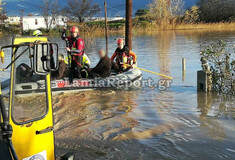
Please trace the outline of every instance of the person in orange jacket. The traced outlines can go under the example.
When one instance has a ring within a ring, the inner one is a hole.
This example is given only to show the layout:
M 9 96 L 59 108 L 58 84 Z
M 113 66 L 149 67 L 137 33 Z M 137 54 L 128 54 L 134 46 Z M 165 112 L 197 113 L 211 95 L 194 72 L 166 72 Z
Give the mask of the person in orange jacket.
M 117 40 L 117 44 L 118 46 L 116 50 L 112 56 L 111 59 L 113 61 L 112 68 L 113 69 L 118 72 L 123 72 L 129 70 L 131 68 L 135 67 L 137 63 L 137 57 L 135 53 L 128 48 L 128 46 L 124 45 L 124 39 L 120 38 Z

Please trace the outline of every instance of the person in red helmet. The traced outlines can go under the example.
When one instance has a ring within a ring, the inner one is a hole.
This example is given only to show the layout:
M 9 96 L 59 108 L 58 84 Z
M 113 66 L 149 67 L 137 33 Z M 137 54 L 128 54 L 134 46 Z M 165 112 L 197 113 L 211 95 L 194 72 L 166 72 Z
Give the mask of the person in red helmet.
M 131 68 L 136 66 L 137 61 L 137 57 L 135 53 L 128 48 L 128 46 L 125 46 L 124 41 L 124 39 L 120 38 L 117 41 L 117 46 L 118 46 L 111 58 L 112 62 L 113 60 L 112 69 L 113 69 L 118 72 L 123 72 Z
M 66 28 L 64 28 L 61 38 L 66 41 L 66 48 L 67 52 L 69 52 L 71 56 L 70 75 L 70 81 L 71 83 L 73 78 L 79 78 L 80 80 L 81 76 L 82 58 L 85 52 L 85 44 L 84 40 L 80 37 L 79 30 L 76 26 L 73 26 L 70 30 L 71 36 L 67 37 L 66 34 Z

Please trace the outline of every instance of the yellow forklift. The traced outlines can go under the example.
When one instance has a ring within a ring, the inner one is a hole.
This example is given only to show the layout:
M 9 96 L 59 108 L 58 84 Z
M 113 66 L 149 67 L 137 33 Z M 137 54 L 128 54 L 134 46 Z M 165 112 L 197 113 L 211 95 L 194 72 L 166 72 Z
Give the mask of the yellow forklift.
M 10 159 L 17 160 L 55 160 L 54 142 L 52 102 L 51 79 L 51 60 L 52 56 L 50 50 L 52 46 L 54 51 L 53 55 L 56 61 L 54 69 L 56 69 L 58 64 L 57 55 L 58 57 L 58 45 L 55 43 L 49 42 L 46 37 L 14 37 L 12 45 L 1 47 L 0 56 L 1 61 L 4 62 L 4 51 L 11 50 L 11 63 L 1 70 L 0 71 L 8 71 L 10 68 L 10 85 L 8 94 L 3 97 L 0 80 L 0 156 L 0 160 L 6 160 Z M 45 87 L 45 91 L 42 93 L 34 93 L 26 96 L 18 95 L 14 92 L 18 82 L 30 83 L 32 81 L 37 81 L 40 80 Z M 74 159 L 73 154 L 69 153 L 60 158 L 70 160 Z

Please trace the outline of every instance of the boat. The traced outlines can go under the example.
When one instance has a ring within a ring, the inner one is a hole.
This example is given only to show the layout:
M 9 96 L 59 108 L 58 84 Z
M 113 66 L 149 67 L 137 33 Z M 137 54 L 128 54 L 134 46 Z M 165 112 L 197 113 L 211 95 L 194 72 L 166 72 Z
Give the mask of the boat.
M 73 83 L 71 84 L 68 78 L 61 79 L 57 80 L 52 80 L 51 83 L 51 88 L 53 92 L 59 93 L 63 92 L 82 91 L 92 89 L 106 89 L 121 90 L 125 90 L 136 89 L 141 88 L 141 83 L 140 83 L 143 77 L 142 74 L 141 70 L 140 70 L 136 68 L 133 68 L 128 71 L 118 74 L 112 73 L 110 77 L 105 78 L 85 79 L 73 79 Z M 32 81 L 25 83 L 19 83 L 15 85 L 15 94 L 26 94 L 37 93 L 41 93 L 45 92 L 46 87 L 45 82 L 45 80 L 40 80 L 36 81 L 32 80 Z M 2 83 L 2 89 L 3 94 L 7 94 L 7 92 L 9 89 L 10 83 L 10 79 L 7 80 L 3 82 Z M 31 79 L 39 79 L 35 77 Z

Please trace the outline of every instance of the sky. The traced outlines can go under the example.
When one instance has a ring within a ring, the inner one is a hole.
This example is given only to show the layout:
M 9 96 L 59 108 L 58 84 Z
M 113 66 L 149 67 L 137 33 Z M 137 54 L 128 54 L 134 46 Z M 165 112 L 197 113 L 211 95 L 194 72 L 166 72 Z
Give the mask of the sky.
M 37 6 L 39 6 L 42 4 L 42 0 L 4 0 L 7 4 L 6 8 L 8 16 L 9 15 L 18 15 L 20 9 L 24 9 L 26 14 L 33 13 L 31 14 L 36 14 L 40 12 Z M 106 0 L 107 4 L 108 14 L 109 17 L 114 16 L 124 16 L 125 14 L 125 1 L 127 0 Z M 135 13 L 136 10 L 142 8 L 147 8 L 147 5 L 152 1 L 150 0 L 133 0 L 133 12 Z M 104 0 L 93 0 L 93 3 L 96 3 L 100 5 L 102 9 L 102 12 L 97 15 L 98 16 L 103 16 L 103 9 Z M 187 8 L 195 4 L 197 0 L 184 0 L 186 8 Z M 67 2 L 67 0 L 58 0 L 60 5 L 65 6 Z

